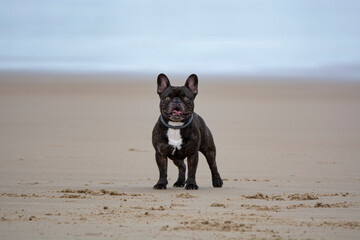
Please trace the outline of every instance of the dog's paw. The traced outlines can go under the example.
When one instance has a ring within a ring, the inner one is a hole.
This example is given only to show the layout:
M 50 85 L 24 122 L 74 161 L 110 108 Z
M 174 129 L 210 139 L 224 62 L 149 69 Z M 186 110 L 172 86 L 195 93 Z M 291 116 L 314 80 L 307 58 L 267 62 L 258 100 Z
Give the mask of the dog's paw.
M 185 181 L 177 180 L 173 185 L 173 187 L 180 187 L 178 188 L 183 187 L 185 186 Z
M 166 189 L 166 184 L 158 183 L 155 185 L 154 185 L 153 189 L 159 190 L 164 189 Z
M 199 188 L 197 184 L 195 183 L 187 183 L 185 187 L 186 190 L 198 190 Z
M 217 188 L 221 188 L 223 184 L 223 180 L 219 177 L 215 178 L 213 178 L 212 181 L 213 187 Z

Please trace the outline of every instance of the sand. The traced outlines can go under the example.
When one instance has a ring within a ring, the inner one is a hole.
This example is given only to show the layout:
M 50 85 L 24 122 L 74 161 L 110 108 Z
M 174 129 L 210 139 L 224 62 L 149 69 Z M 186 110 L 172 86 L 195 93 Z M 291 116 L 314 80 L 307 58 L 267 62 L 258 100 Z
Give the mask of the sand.
M 171 187 L 177 176 L 177 168 L 169 162 L 169 184 L 167 190 L 152 190 L 159 176 L 151 143 L 151 132 L 159 113 L 155 80 L 142 83 L 143 75 L 133 82 L 104 80 L 99 76 L 56 76 L 56 80 L 45 81 L 47 77 L 19 75 L 17 79 L 13 75 L 0 77 L 0 239 L 360 239 L 360 85 L 355 83 L 306 83 L 232 82 L 210 81 L 200 77 L 199 94 L 196 100 L 196 110 L 206 121 L 213 133 L 217 149 L 217 163 L 225 185 L 220 189 L 212 189 L 210 172 L 203 156 L 201 156 L 197 174 L 198 190 L 189 191 Z M 184 80 L 177 78 L 172 83 L 183 84 Z

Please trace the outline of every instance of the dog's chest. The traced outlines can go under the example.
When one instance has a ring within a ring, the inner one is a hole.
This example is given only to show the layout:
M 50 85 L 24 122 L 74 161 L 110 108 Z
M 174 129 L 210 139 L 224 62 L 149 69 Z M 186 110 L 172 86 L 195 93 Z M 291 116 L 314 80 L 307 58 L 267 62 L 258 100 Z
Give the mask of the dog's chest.
M 174 147 L 174 150 L 173 155 L 176 149 L 179 150 L 181 149 L 182 142 L 182 138 L 179 129 L 173 129 L 169 128 L 167 132 L 168 142 L 168 144 Z

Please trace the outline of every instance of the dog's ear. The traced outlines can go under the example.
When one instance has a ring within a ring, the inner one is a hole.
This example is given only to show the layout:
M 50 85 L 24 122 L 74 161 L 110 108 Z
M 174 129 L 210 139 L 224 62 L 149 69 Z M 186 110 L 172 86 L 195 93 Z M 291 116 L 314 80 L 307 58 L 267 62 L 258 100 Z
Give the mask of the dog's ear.
M 166 88 L 170 86 L 170 82 L 166 75 L 162 73 L 158 75 L 157 82 L 157 93 L 160 95 Z
M 188 78 L 185 84 L 186 87 L 190 89 L 190 90 L 194 95 L 195 96 L 197 95 L 198 91 L 198 79 L 197 75 L 193 74 L 191 74 Z

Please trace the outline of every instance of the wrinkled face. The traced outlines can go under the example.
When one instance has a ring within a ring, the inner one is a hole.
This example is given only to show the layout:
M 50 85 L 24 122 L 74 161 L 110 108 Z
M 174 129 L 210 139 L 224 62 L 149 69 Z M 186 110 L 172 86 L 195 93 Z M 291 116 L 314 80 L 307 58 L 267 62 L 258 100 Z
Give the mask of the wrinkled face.
M 186 122 L 191 116 L 194 110 L 194 100 L 198 92 L 198 77 L 194 74 L 190 75 L 186 81 L 184 86 L 178 87 L 171 86 L 170 82 L 165 74 L 161 73 L 157 79 L 157 92 L 160 98 L 160 108 L 161 114 L 166 121 L 179 122 Z
M 161 114 L 165 120 L 169 121 L 178 122 L 186 122 L 190 117 L 194 110 L 194 101 L 195 95 L 191 92 L 189 88 L 184 86 L 178 87 L 168 86 L 160 95 L 160 108 Z

